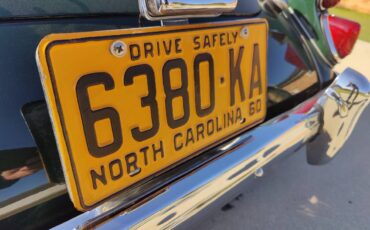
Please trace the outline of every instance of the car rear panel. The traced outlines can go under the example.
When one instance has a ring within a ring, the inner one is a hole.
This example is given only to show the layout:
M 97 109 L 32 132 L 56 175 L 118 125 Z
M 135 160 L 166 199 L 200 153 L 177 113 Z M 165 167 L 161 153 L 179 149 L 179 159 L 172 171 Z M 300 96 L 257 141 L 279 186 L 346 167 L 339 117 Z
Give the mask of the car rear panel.
M 30 228 L 51 227 L 67 220 L 78 213 L 69 200 L 63 180 L 62 172 L 51 127 L 46 108 L 39 75 L 35 59 L 35 52 L 38 44 L 43 37 L 52 33 L 132 28 L 146 26 L 159 26 L 161 22 L 149 22 L 139 16 L 137 2 L 132 0 L 120 1 L 116 0 L 104 1 L 68 1 L 64 0 L 54 1 L 3 1 L 0 7 L 0 67 L 1 71 L 0 80 L 0 171 L 4 171 L 30 165 L 38 164 L 38 168 L 26 176 L 10 180 L 0 180 L 0 226 L 9 227 L 22 227 L 26 226 Z M 243 2 L 234 13 L 216 18 L 198 19 L 192 19 L 189 23 L 220 20 L 231 20 L 243 18 L 267 18 L 270 24 L 270 31 L 268 39 L 268 113 L 267 118 L 271 118 L 293 107 L 319 90 L 318 77 L 311 61 L 311 57 L 306 54 L 298 34 L 279 18 L 273 18 L 261 13 L 256 1 L 247 4 Z M 35 198 L 33 194 L 42 194 Z M 21 200 L 19 205 L 14 203 Z

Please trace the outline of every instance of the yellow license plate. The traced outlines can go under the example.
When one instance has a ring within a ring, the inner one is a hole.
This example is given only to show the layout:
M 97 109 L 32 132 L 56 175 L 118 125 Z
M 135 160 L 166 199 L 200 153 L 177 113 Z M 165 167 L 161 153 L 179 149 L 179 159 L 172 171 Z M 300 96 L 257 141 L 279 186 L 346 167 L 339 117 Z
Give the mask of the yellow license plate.
M 190 25 L 159 27 L 49 35 L 41 41 L 37 53 L 37 58 L 44 90 L 49 108 L 70 195 L 76 208 L 80 210 L 87 210 L 120 191 L 148 177 L 161 172 L 251 127 L 264 119 L 266 111 L 266 84 L 267 22 L 261 19 L 235 21 Z

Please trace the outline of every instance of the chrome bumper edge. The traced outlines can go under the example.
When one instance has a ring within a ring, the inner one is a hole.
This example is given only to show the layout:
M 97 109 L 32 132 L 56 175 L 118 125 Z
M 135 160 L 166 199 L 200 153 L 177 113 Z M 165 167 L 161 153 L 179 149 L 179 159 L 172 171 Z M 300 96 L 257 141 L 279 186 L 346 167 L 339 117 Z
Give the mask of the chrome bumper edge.
M 226 143 L 214 150 L 224 152 L 221 156 L 201 167 L 192 173 L 174 182 L 152 196 L 144 202 L 133 207 L 122 211 L 95 227 L 106 229 L 134 229 L 138 228 L 153 229 L 161 229 L 174 227 L 194 215 L 253 174 L 258 169 L 262 167 L 278 156 L 288 151 L 297 149 L 308 143 L 307 159 L 310 164 L 323 164 L 332 159 L 348 138 L 356 124 L 362 112 L 368 106 L 370 95 L 370 86 L 369 79 L 351 69 L 347 69 L 325 90 L 292 110 L 279 116 L 248 132 Z M 73 229 L 91 226 L 92 220 L 97 220 L 105 212 L 104 208 L 98 207 L 58 226 L 54 229 Z

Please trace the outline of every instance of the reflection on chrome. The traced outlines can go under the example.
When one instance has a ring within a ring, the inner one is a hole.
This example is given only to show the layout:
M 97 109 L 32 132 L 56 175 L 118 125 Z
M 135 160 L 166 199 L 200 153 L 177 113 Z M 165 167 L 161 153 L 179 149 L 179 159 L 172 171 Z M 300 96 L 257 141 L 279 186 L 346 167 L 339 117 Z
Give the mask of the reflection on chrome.
M 173 182 L 134 206 L 127 208 L 119 198 L 101 205 L 94 210 L 85 213 L 55 228 L 58 229 L 71 229 L 87 227 L 95 227 L 105 229 L 127 228 L 140 229 L 165 229 L 174 227 L 196 214 L 239 184 L 254 173 L 257 169 L 261 168 L 280 155 L 286 153 L 294 151 L 308 143 L 307 159 L 310 164 L 322 164 L 333 158 L 351 133 L 359 117 L 369 101 L 370 86 L 369 79 L 349 68 L 337 77 L 336 81 L 327 89 L 294 109 L 271 120 L 212 151 L 221 155 L 188 174 L 181 179 Z
M 199 0 L 168 0 L 164 1 L 160 0 L 139 0 L 140 10 L 142 14 L 149 20 L 157 20 L 175 18 L 187 18 L 196 17 L 213 16 L 217 16 L 224 12 L 229 12 L 234 10 L 237 6 L 238 0 L 209 0 L 205 1 Z
M 225 151 L 226 151 L 232 148 L 236 147 L 241 143 L 242 143 L 244 142 L 239 140 L 242 138 L 238 137 L 234 139 L 226 144 L 221 146 L 220 149 L 220 150 Z M 247 137 L 246 140 L 247 141 L 251 138 L 249 137 Z
M 320 119 L 322 122 L 320 131 L 315 138 L 313 142 L 308 144 L 307 161 L 311 164 L 322 164 L 326 163 L 332 159 L 350 136 L 363 110 L 365 109 L 369 102 L 370 96 L 370 88 L 368 80 L 360 74 L 351 69 L 346 69 L 335 81 L 330 88 L 327 89 L 325 93 L 326 97 L 321 98 L 318 103 L 322 112 L 320 115 Z

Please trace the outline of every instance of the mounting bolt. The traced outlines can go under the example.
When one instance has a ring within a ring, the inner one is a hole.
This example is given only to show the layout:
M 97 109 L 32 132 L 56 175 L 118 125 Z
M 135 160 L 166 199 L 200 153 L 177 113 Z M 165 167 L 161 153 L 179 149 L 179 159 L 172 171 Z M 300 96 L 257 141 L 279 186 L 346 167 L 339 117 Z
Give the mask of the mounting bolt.
M 240 32 L 240 36 L 245 39 L 248 37 L 249 30 L 247 26 L 246 26 L 242 28 Z
M 113 55 L 117 57 L 121 57 L 125 56 L 125 55 L 127 52 L 127 47 L 126 43 L 123 42 L 118 40 L 119 41 L 115 41 L 111 44 L 110 51 Z
M 258 177 L 262 177 L 264 174 L 264 170 L 262 168 L 258 168 L 255 172 L 255 176 Z

